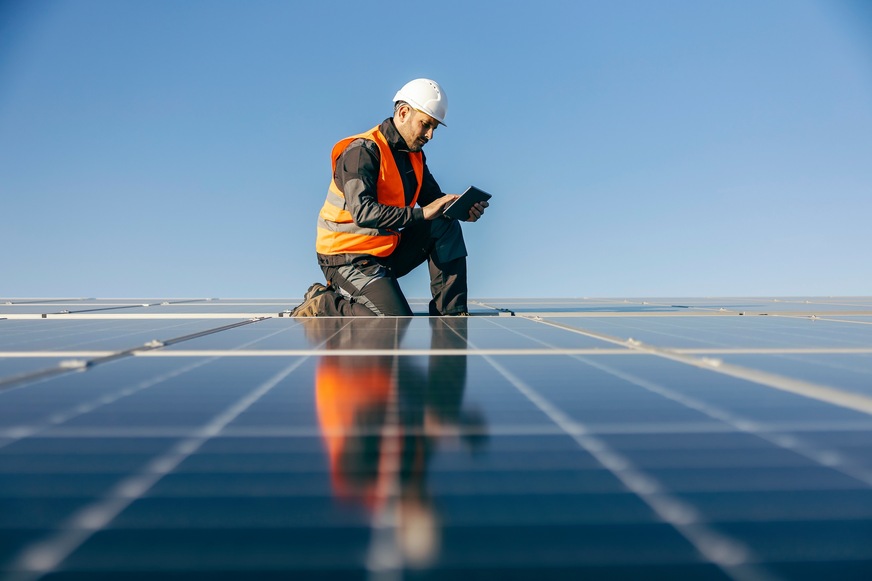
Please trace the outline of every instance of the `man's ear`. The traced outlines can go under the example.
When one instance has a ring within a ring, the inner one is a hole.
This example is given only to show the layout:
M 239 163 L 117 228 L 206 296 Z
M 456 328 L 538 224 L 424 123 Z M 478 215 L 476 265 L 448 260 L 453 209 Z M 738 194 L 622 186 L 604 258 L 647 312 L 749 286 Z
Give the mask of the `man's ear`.
M 401 123 L 405 123 L 408 119 L 411 113 L 412 109 L 410 105 L 404 103 L 400 105 L 397 109 L 396 114 L 397 121 Z

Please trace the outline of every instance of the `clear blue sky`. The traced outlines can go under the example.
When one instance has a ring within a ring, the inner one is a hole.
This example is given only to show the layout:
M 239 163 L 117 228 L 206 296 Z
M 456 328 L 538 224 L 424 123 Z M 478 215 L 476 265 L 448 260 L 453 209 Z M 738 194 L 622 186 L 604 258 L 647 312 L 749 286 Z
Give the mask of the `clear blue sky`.
M 470 251 L 471 297 L 593 297 L 872 294 L 872 2 L 845 0 L 442 1 L 437 3 L 260 1 L 0 0 L 0 297 L 299 297 L 321 274 L 314 262 L 315 218 L 329 182 L 329 149 L 339 138 L 370 128 L 391 114 L 391 96 L 409 79 L 424 76 L 441 82 L 450 99 L 447 123 L 425 149 L 432 172 L 447 193 L 475 184 L 495 195 L 484 220 L 464 226 Z M 403 283 L 409 297 L 428 296 L 425 268 Z

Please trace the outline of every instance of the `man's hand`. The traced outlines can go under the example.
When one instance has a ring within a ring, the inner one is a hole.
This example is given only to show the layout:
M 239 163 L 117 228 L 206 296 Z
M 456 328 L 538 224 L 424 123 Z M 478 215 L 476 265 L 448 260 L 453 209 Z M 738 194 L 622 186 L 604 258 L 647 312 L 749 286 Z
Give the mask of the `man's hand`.
M 458 195 L 453 195 L 449 194 L 443 196 L 423 207 L 424 216 L 426 220 L 432 220 L 442 216 L 446 206 L 448 205 L 459 197 Z
M 481 218 L 485 210 L 490 204 L 486 201 L 477 202 L 471 206 L 469 214 L 468 222 L 474 222 Z

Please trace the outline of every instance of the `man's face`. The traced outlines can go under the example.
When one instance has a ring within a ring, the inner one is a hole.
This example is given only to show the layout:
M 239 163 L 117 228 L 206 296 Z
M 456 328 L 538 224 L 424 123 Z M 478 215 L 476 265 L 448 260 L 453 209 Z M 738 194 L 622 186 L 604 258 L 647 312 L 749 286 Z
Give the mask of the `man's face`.
M 432 117 L 422 112 L 418 111 L 407 105 L 402 105 L 395 114 L 394 119 L 398 131 L 405 141 L 410 151 L 415 152 L 420 151 L 423 147 L 433 136 L 435 130 L 438 125 L 438 121 Z

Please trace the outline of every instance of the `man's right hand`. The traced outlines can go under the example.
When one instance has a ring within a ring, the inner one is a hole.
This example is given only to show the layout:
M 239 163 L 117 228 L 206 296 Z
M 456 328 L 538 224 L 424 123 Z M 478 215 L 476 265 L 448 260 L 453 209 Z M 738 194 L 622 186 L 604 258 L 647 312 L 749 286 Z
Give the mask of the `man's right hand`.
M 424 216 L 426 220 L 432 220 L 441 216 L 448 205 L 459 197 L 458 195 L 447 194 L 423 207 Z

